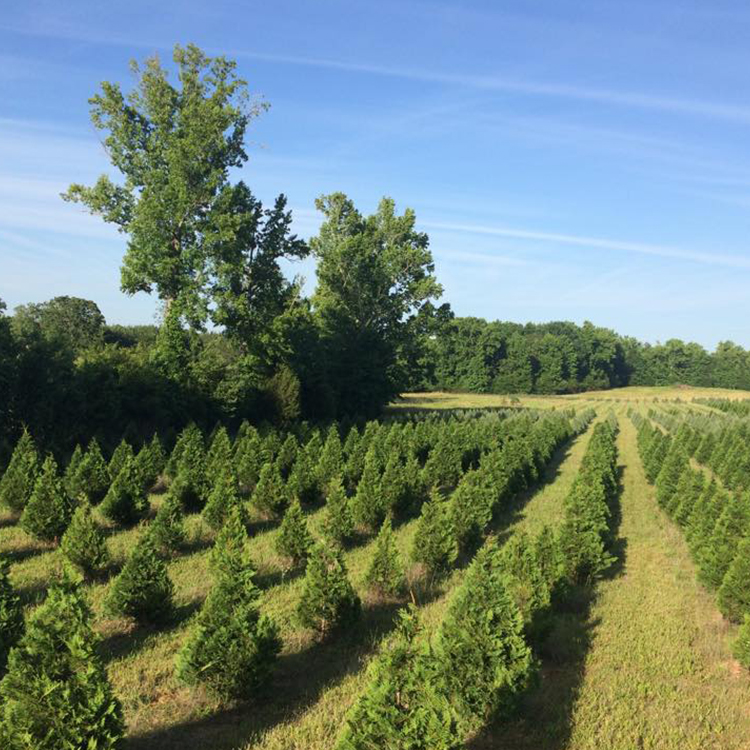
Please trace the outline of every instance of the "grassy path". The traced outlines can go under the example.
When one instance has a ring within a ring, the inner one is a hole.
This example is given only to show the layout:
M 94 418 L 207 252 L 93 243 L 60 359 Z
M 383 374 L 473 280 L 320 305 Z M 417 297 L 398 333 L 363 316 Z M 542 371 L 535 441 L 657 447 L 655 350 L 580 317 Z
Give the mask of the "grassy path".
M 586 750 L 697 750 L 750 748 L 750 679 L 731 661 L 729 647 L 730 629 L 721 619 L 710 596 L 699 585 L 681 533 L 659 509 L 644 476 L 637 453 L 635 430 L 627 416 L 621 413 L 618 445 L 622 470 L 622 519 L 619 532 L 623 547 L 619 569 L 610 579 L 600 582 L 581 636 L 584 648 L 580 658 L 544 674 L 547 682 L 529 702 L 525 718 L 503 735 L 501 727 L 480 747 Z

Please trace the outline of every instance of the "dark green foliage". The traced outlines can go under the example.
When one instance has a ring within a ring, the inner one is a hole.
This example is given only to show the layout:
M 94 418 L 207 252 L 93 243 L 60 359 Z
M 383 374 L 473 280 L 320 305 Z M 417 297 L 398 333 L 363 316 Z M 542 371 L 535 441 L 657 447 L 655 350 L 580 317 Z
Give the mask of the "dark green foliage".
M 0 480 L 0 502 L 14 513 L 21 513 L 29 500 L 33 491 L 36 479 L 40 471 L 39 458 L 33 440 L 25 428 L 15 447 L 9 464 Z
M 184 524 L 184 512 L 182 503 L 179 497 L 170 489 L 167 493 L 147 531 L 157 548 L 164 553 L 171 553 L 177 550 L 185 543 L 186 535 Z
M 154 474 L 155 478 L 157 478 L 164 472 L 167 460 L 166 453 L 159 437 L 155 432 L 149 445 L 151 460 L 151 468 Z
M 422 564 L 429 575 L 434 576 L 444 573 L 451 568 L 457 557 L 458 548 L 449 520 L 446 501 L 442 497 L 438 490 L 433 490 L 429 500 L 423 504 L 413 541 L 411 552 L 412 561 Z
M 32 494 L 21 515 L 20 524 L 23 529 L 36 539 L 47 542 L 51 542 L 60 538 L 67 528 L 73 513 L 73 505 L 66 493 L 62 481 L 58 475 L 57 463 L 50 454 L 45 460 L 40 473 L 36 480 Z
M 667 509 L 676 491 L 680 477 L 689 463 L 689 457 L 680 444 L 675 440 L 673 445 L 665 459 L 656 480 L 656 498 L 658 503 L 662 508 Z
M 20 598 L 14 590 L 9 579 L 9 573 L 10 563 L 4 558 L 0 556 L 0 677 L 4 674 L 8 656 L 12 647 L 16 645 L 23 633 L 24 627 L 24 618 L 22 604 Z
M 351 498 L 350 507 L 355 524 L 373 532 L 380 527 L 388 511 L 381 489 L 381 474 L 377 452 L 371 448 L 366 455 L 363 471 L 355 495 Z
M 252 496 L 252 503 L 261 514 L 268 518 L 279 518 L 284 511 L 288 498 L 282 477 L 275 462 L 264 464 L 259 479 Z
M 0 745 L 5 750 L 73 750 L 79 748 L 109 750 L 120 747 L 125 729 L 120 704 L 114 696 L 97 649 L 97 637 L 90 625 L 92 617 L 81 591 L 68 580 L 52 586 L 44 603 L 31 614 L 25 633 L 9 657 L 7 672 L 0 685 Z
M 735 641 L 733 645 L 733 654 L 743 667 L 750 670 L 750 614 L 745 614 L 743 623 L 740 627 Z
M 717 602 L 720 610 L 725 617 L 734 622 L 742 622 L 745 614 L 750 614 L 750 537 L 745 537 L 738 545 L 733 559 L 724 577 L 718 592 Z
M 89 501 L 83 501 L 75 511 L 71 521 L 61 540 L 61 550 L 66 559 L 71 563 L 85 576 L 90 578 L 106 570 L 110 563 L 110 557 L 108 552 L 104 535 L 94 519 Z
M 225 427 L 222 425 L 216 429 L 207 454 L 205 462 L 205 480 L 209 488 L 214 487 L 219 477 L 226 472 L 231 465 L 232 451 L 232 445 Z
M 234 465 L 241 490 L 245 493 L 250 493 L 255 487 L 258 480 L 263 462 L 261 441 L 256 432 L 255 431 L 241 438 L 239 436 L 235 445 Z
M 421 631 L 415 607 L 400 612 L 400 620 L 395 633 L 386 643 L 368 670 L 366 690 L 347 715 L 345 728 L 335 746 L 336 750 L 364 750 L 409 748 L 409 750 L 458 750 L 464 746 L 459 735 L 455 711 L 439 684 L 440 665 L 430 646 L 421 639 Z
M 134 453 L 131 446 L 124 438 L 118 445 L 111 457 L 108 466 L 109 477 L 112 482 L 118 477 L 122 469 L 128 460 L 134 460 Z
M 68 464 L 66 467 L 63 480 L 66 491 L 69 497 L 78 497 L 77 486 L 75 479 L 78 468 L 83 458 L 83 452 L 79 444 L 76 444 L 74 451 Z
M 205 450 L 204 445 L 203 436 L 195 423 L 190 423 L 179 435 L 165 467 L 165 472 L 173 479 L 177 477 L 182 459 L 184 454 L 187 453 L 193 456 L 202 454 Z
M 316 630 L 324 636 L 331 631 L 353 627 L 361 614 L 361 603 L 348 578 L 346 569 L 340 549 L 324 541 L 314 545 L 309 556 L 302 592 L 297 609 L 297 616 L 301 625 Z
M 323 527 L 326 534 L 335 541 L 342 544 L 350 540 L 354 534 L 354 523 L 341 478 L 340 477 L 332 480 L 329 486 L 326 503 L 324 523 Z
M 317 466 L 317 478 L 320 487 L 328 487 L 332 480 L 341 476 L 343 469 L 343 454 L 341 442 L 337 427 L 334 424 L 329 430 Z
M 438 440 L 430 453 L 423 469 L 426 486 L 450 486 L 456 484 L 462 475 L 462 451 L 459 446 L 459 442 L 450 428 L 445 428 L 439 432 Z
M 441 669 L 448 693 L 457 706 L 464 735 L 482 725 L 489 717 L 507 716 L 517 703 L 519 696 L 528 684 L 533 668 L 532 653 L 524 639 L 524 621 L 511 596 L 497 549 L 492 543 L 480 550 L 467 572 L 466 577 L 452 599 L 447 613 L 440 628 L 436 650 L 441 662 Z
M 305 563 L 313 543 L 313 540 L 308 530 L 307 523 L 299 501 L 295 499 L 288 507 L 281 523 L 275 542 L 276 551 L 283 557 L 287 558 L 293 567 L 297 567 Z
M 289 433 L 280 448 L 276 460 L 283 479 L 287 479 L 297 458 L 300 448 L 297 439 L 293 433 Z
M 701 542 L 703 521 L 710 508 L 713 504 L 717 495 L 719 488 L 713 476 L 710 481 L 694 504 L 687 521 L 685 534 L 691 553 L 695 559 L 697 550 Z
M 365 582 L 369 588 L 373 589 L 382 595 L 389 595 L 393 596 L 399 593 L 404 587 L 404 572 L 399 553 L 394 540 L 390 515 L 384 521 L 375 543 L 375 547 L 365 578 Z
M 131 617 L 140 622 L 162 622 L 172 613 L 173 605 L 172 599 L 174 588 L 168 574 L 166 564 L 160 556 L 155 543 L 149 534 L 145 533 L 134 547 L 122 570 L 112 583 L 106 599 L 106 608 L 109 613 L 118 616 Z
M 222 700 L 251 698 L 256 696 L 267 686 L 273 665 L 282 646 L 276 626 L 270 618 L 259 614 L 257 603 L 260 593 L 253 581 L 254 571 L 245 543 L 247 538 L 238 510 L 234 508 L 216 543 L 218 545 L 214 561 L 222 561 L 221 565 L 214 564 L 215 582 L 198 616 L 196 624 L 176 660 L 177 676 L 187 684 L 204 684 L 211 692 Z
M 300 502 L 310 505 L 317 503 L 320 499 L 321 489 L 317 477 L 316 465 L 306 449 L 298 451 L 296 460 L 289 475 L 286 488 L 287 495 L 290 499 L 297 498 Z
M 231 470 L 231 466 L 227 462 L 214 479 L 214 484 L 202 513 L 203 519 L 215 530 L 221 529 L 231 509 L 236 507 L 244 512 L 244 508 L 239 497 L 236 478 Z
M 506 585 L 511 596 L 527 624 L 533 625 L 536 618 L 550 607 L 551 593 L 547 577 L 540 561 L 537 557 L 536 545 L 524 531 L 519 531 L 504 545 L 500 553 L 500 564 L 507 577 Z
M 700 574 L 701 580 L 711 588 L 717 588 L 721 585 L 725 575 L 735 556 L 739 542 L 748 531 L 750 518 L 750 498 L 746 495 L 729 495 L 726 500 L 724 507 L 711 533 L 702 549 L 699 559 Z
M 75 475 L 74 481 L 76 492 L 70 496 L 77 498 L 82 492 L 92 505 L 96 505 L 104 499 L 111 484 L 108 467 L 98 443 L 94 437 L 91 441 Z
M 389 456 L 383 473 L 380 480 L 380 490 L 383 506 L 395 517 L 405 517 L 408 512 L 410 504 L 410 495 L 407 483 L 405 469 L 398 452 L 391 452 Z
M 179 455 L 175 468 L 175 473 L 171 475 L 180 486 L 180 496 L 186 510 L 200 510 L 205 502 L 209 488 L 206 476 L 206 456 L 202 434 L 194 425 L 183 433 L 184 439 L 180 445 Z
M 714 495 L 706 497 L 705 502 L 699 501 L 691 520 L 691 527 L 690 547 L 698 566 L 702 569 L 710 556 L 710 544 L 713 531 L 720 516 L 730 501 L 730 495 L 722 489 L 717 489 Z
M 671 443 L 671 437 L 662 433 L 658 428 L 653 434 L 648 452 L 643 459 L 643 465 L 647 480 L 652 484 L 656 481 L 669 450 Z
M 683 472 L 678 483 L 677 488 L 668 509 L 674 520 L 682 527 L 686 525 L 695 504 L 705 488 L 705 480 L 703 472 L 695 470 L 688 465 Z
M 135 463 L 135 459 L 131 456 L 126 456 L 120 472 L 113 481 L 101 506 L 101 511 L 104 516 L 115 523 L 127 525 L 135 523 L 145 517 L 149 508 L 148 500 L 142 487 L 142 482 Z
M 448 502 L 448 515 L 459 550 L 464 554 L 472 552 L 480 544 L 482 536 L 492 517 L 492 490 L 488 484 L 489 478 L 478 471 L 471 471 L 464 475 Z
M 192 512 L 199 511 L 203 505 L 203 489 L 201 485 L 195 483 L 195 472 L 186 472 L 180 474 L 175 478 L 170 486 L 170 491 L 174 496 L 178 498 L 183 508 L 187 512 Z
M 545 524 L 537 536 L 534 543 L 534 554 L 543 579 L 552 597 L 554 595 L 555 589 L 563 574 L 564 563 L 558 541 L 551 526 Z

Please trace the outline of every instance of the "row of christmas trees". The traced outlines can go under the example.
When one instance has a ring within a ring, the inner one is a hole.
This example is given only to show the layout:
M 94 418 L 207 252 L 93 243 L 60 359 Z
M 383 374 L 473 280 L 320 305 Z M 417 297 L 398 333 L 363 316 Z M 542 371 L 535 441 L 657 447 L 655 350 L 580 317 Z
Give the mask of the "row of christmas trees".
M 617 494 L 615 422 L 609 421 L 596 426 L 580 469 L 566 503 L 565 520 L 556 534 L 547 526 L 533 540 L 525 533 L 517 533 L 502 548 L 492 536 L 478 550 L 436 633 L 427 634 L 414 607 L 402 611 L 398 627 L 369 668 L 367 687 L 347 716 L 347 723 L 336 745 L 336 750 L 365 750 L 382 747 L 416 750 L 456 750 L 489 719 L 511 715 L 522 693 L 532 681 L 539 660 L 534 653 L 549 626 L 551 613 L 580 585 L 589 586 L 604 567 L 613 532 Z
M 4 660 L 9 657 L 8 672 L 0 687 L 7 700 L 0 719 L 7 737 L 38 736 L 49 729 L 49 716 L 60 716 L 70 728 L 106 747 L 113 746 L 121 728 L 120 712 L 95 653 L 95 637 L 90 626 L 90 615 L 78 587 L 67 580 L 52 589 L 48 600 L 33 617 L 23 638 L 21 606 L 9 583 L 4 565 L 0 582 L 0 629 Z M 225 699 L 254 695 L 266 682 L 281 642 L 277 629 L 257 608 L 258 590 L 253 581 L 254 570 L 247 554 L 246 515 L 229 463 L 215 459 L 220 450 L 210 451 L 204 470 L 214 484 L 204 509 L 220 529 L 212 556 L 215 583 L 177 660 L 177 673 L 187 683 L 200 682 Z M 185 508 L 179 480 L 190 467 L 190 451 L 177 451 L 171 468 L 176 477 L 154 520 L 149 523 L 109 590 L 105 607 L 112 613 L 158 623 L 170 614 L 173 590 L 164 558 L 184 541 L 182 518 Z M 308 564 L 298 611 L 300 623 L 326 633 L 351 624 L 360 612 L 360 602 L 348 580 L 340 548 L 328 539 L 313 545 L 298 500 L 292 501 L 276 538 L 279 550 L 295 564 Z M 62 537 L 62 554 L 86 576 L 97 575 L 109 566 L 105 538 L 94 517 L 85 491 Z M 524 482 L 536 474 L 553 448 L 571 430 L 567 418 L 555 415 L 533 423 L 533 447 L 518 434 L 504 445 L 525 446 L 522 453 L 507 451 L 506 485 Z M 388 518 L 381 528 L 367 579 L 371 585 L 391 594 L 399 588 L 402 576 Z M 443 503 L 435 492 L 420 521 L 413 557 L 435 573 L 452 555 L 433 555 L 447 535 L 431 509 Z M 46 496 L 64 500 L 73 493 L 66 488 L 89 457 L 101 452 L 95 444 L 71 463 L 64 477 L 43 468 L 30 495 L 40 497 L 37 486 L 53 488 Z M 119 448 L 106 468 L 115 487 L 125 468 L 152 452 L 165 463 L 156 439 L 134 456 Z M 72 705 L 62 705 L 37 692 L 40 684 L 49 685 L 60 673 L 75 688 L 67 694 Z M 62 605 L 79 614 L 75 620 L 63 618 L 52 627 L 53 614 Z M 344 513 L 348 510 L 341 477 L 332 491 Z M 24 457 L 34 449 L 29 437 L 24 435 L 14 458 Z M 139 480 L 138 498 L 159 473 L 160 462 L 154 461 L 149 481 Z M 101 699 L 106 710 L 106 722 L 97 711 L 88 712 L 80 702 L 95 704 Z M 79 643 L 80 653 L 65 653 L 69 637 Z M 526 455 L 530 466 L 510 460 L 515 455 Z M 217 433 L 210 447 L 227 442 Z M 56 735 L 51 742 L 68 741 L 68 736 Z M 328 528 L 334 525 L 330 507 Z M 21 512 L 26 515 L 30 499 Z
M 691 458 L 700 465 L 712 460 L 714 450 L 706 450 L 707 445 L 719 446 L 725 441 L 712 436 L 710 441 L 695 428 L 683 421 L 673 435 L 663 431 L 639 414 L 632 414 L 633 420 L 638 428 L 638 446 L 648 481 L 655 485 L 657 502 L 683 530 L 692 557 L 696 565 L 699 579 L 708 590 L 716 592 L 718 608 L 729 621 L 741 624 L 734 646 L 735 657 L 746 667 L 750 669 L 750 492 L 729 492 L 713 473 L 707 481 L 705 471 L 691 466 Z

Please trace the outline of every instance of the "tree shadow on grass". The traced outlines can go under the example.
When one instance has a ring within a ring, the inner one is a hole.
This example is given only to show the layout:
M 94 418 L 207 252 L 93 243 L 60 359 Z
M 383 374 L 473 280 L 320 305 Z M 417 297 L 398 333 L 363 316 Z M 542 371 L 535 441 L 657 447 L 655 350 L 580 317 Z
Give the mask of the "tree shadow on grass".
M 299 652 L 282 655 L 279 659 L 269 691 L 263 699 L 234 706 L 208 716 L 129 738 L 124 745 L 127 750 L 229 750 L 258 740 L 262 734 L 280 723 L 304 712 L 317 702 L 324 692 L 363 668 L 363 660 L 375 651 L 381 638 L 393 628 L 397 611 L 403 604 L 390 601 L 376 604 L 363 610 L 362 621 L 345 633 L 334 634 L 327 640 L 318 642 Z
M 55 548 L 51 546 L 38 546 L 29 544 L 24 546 L 1 552 L 2 556 L 12 564 L 20 563 L 33 557 L 49 552 L 53 552 Z
M 115 632 L 103 638 L 99 645 L 99 649 L 105 662 L 117 660 L 138 653 L 147 643 L 150 639 L 178 629 L 198 611 L 203 603 L 203 599 L 197 599 L 175 607 L 170 617 L 163 623 L 151 623 L 138 625 L 126 631 Z

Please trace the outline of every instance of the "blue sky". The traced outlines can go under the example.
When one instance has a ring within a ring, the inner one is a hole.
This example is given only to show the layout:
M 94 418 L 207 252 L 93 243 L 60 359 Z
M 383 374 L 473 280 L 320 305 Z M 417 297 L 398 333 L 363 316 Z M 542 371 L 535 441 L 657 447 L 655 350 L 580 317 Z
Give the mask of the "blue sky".
M 729 338 L 750 348 L 750 7 L 746 2 L 641 0 L 454 2 L 321 0 L 260 2 L 253 0 L 62 2 L 28 0 L 8 5 L 0 20 L 0 295 L 9 307 L 65 293 L 95 299 L 110 322 L 152 322 L 156 300 L 142 294 L 131 298 L 119 292 L 119 264 L 125 238 L 57 196 L 72 181 L 88 183 L 109 168 L 97 133 L 89 123 L 87 100 L 105 79 L 130 84 L 127 61 L 157 52 L 167 61 L 174 43 L 195 42 L 209 52 L 235 58 L 251 89 L 272 105 L 249 132 L 251 157 L 241 176 L 265 202 L 284 191 L 294 212 L 296 231 L 307 238 L 319 225 L 313 198 L 322 193 L 343 190 L 367 213 L 384 194 L 416 210 L 419 226 L 429 233 L 444 296 L 458 314 L 517 321 L 588 320 L 652 342 L 678 336 L 708 346 Z M 314 284 L 314 265 L 308 261 L 295 267 Z

